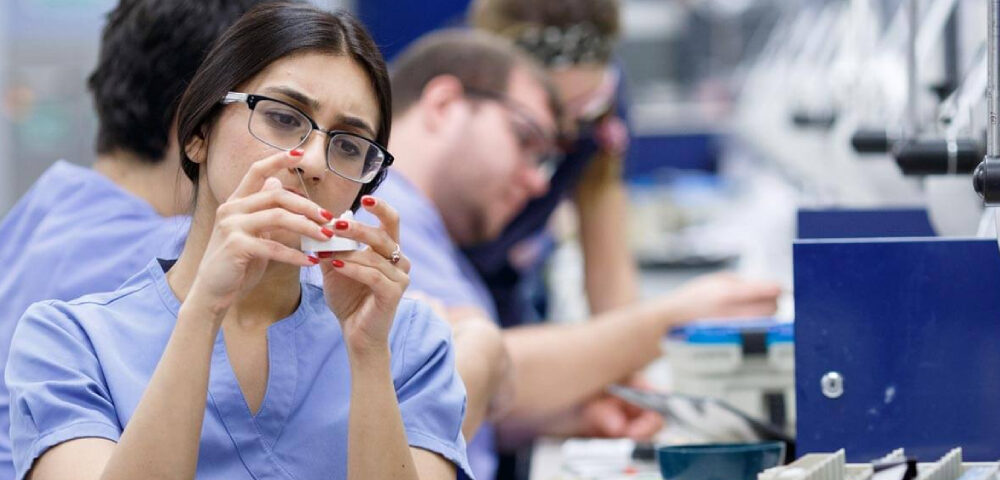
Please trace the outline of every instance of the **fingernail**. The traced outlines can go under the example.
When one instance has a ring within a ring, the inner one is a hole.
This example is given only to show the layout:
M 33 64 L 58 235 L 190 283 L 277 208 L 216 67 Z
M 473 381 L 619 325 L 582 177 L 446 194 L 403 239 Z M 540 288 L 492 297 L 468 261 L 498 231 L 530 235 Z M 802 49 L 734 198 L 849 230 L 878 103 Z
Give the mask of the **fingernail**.
M 308 256 L 309 261 L 314 264 L 318 264 L 320 260 L 317 258 L 313 256 Z
M 347 230 L 349 227 L 349 222 L 345 220 L 338 220 L 334 225 L 337 230 Z
M 320 209 L 320 215 L 327 220 L 332 220 L 335 216 L 330 212 L 324 209 Z
M 369 207 L 375 206 L 377 202 L 375 198 L 369 196 L 365 196 L 362 200 L 362 204 Z
M 340 268 L 344 267 L 344 262 L 338 259 L 337 260 L 333 260 L 331 263 L 333 267 Z
M 332 238 L 334 234 L 334 232 L 328 228 L 324 227 L 322 229 L 321 227 L 321 232 L 328 238 Z
M 305 152 L 301 149 L 294 149 L 289 152 L 289 154 L 293 157 L 301 157 L 304 153 Z
M 324 252 L 317 252 L 318 257 L 323 259 L 332 257 L 333 253 L 333 252 L 326 251 Z

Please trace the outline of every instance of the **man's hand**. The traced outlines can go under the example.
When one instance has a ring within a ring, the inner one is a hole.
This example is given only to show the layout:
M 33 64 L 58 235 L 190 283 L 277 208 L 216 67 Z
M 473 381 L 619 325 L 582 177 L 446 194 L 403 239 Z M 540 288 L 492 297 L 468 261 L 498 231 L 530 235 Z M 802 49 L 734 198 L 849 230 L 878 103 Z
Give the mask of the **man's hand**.
M 777 308 L 777 301 L 782 289 L 774 282 L 748 280 L 731 273 L 719 273 L 698 277 L 672 292 L 665 300 L 664 304 L 680 310 L 680 317 L 685 321 L 703 318 L 745 317 L 757 317 L 773 315 Z
M 581 430 L 578 436 L 595 437 L 626 437 L 638 441 L 649 440 L 664 427 L 664 420 L 660 414 L 630 404 L 616 397 L 606 394 L 601 394 L 585 404 L 581 413 Z
M 664 420 L 659 413 L 638 407 L 610 394 L 602 393 L 593 397 L 576 408 L 547 422 L 541 433 L 551 435 L 571 437 L 589 437 L 628 438 L 638 441 L 649 440 L 663 428 Z M 651 387 L 638 375 L 633 375 L 624 383 L 633 387 L 647 389 Z

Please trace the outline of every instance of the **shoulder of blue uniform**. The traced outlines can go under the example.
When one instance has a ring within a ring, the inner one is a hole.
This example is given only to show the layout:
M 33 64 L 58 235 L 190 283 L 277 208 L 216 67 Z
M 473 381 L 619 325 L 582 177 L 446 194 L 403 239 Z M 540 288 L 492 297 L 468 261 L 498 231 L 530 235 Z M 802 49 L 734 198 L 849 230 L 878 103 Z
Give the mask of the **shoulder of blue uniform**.
M 51 321 L 58 319 L 65 319 L 82 327 L 85 322 L 91 319 L 105 317 L 92 315 L 95 312 L 109 309 L 119 302 L 127 301 L 134 296 L 143 292 L 148 289 L 153 287 L 153 282 L 145 281 L 128 284 L 119 289 L 114 291 L 90 294 L 66 301 L 58 300 L 47 300 L 33 303 L 23 314 L 22 319 Z
M 97 312 L 110 310 L 117 302 L 124 301 L 148 288 L 152 287 L 151 281 L 134 285 L 111 292 L 99 293 L 83 296 L 69 301 L 55 300 L 47 300 L 33 303 L 23 314 L 21 323 L 36 321 L 77 325 L 73 328 L 86 329 L 85 324 L 91 321 L 108 318 L 104 315 L 93 315 Z
M 155 288 L 154 282 L 148 280 L 135 282 L 128 281 L 120 288 L 114 291 L 95 293 L 82 296 L 75 299 L 59 303 L 64 303 L 69 307 L 98 306 L 107 307 L 117 302 L 122 301 L 149 288 Z

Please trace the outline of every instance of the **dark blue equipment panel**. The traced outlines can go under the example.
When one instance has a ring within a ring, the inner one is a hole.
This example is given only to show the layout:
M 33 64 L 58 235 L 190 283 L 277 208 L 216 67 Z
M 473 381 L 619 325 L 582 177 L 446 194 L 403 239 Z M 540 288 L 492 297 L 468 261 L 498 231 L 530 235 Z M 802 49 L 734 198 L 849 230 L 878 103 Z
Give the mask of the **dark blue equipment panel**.
M 926 209 L 916 207 L 914 208 L 868 209 L 800 209 L 797 216 L 797 239 L 845 238 L 904 237 L 931 237 L 936 236 Z
M 798 453 L 831 452 L 846 447 L 849 462 L 869 461 L 901 446 L 920 459 L 936 459 L 955 446 L 962 446 L 964 459 L 971 461 L 994 461 L 1000 457 L 1000 253 L 996 240 L 942 239 L 880 239 L 872 240 L 801 240 L 794 245 L 796 325 L 796 376 Z M 821 377 L 834 370 L 843 376 L 843 396 L 831 399 L 822 394 Z
M 356 3 L 358 16 L 371 33 L 385 58 L 390 61 L 407 46 L 422 35 L 438 28 L 459 27 L 464 25 L 470 0 L 440 0 L 418 1 L 378 0 L 363 0 Z
M 712 173 L 717 173 L 721 148 L 719 135 L 710 133 L 687 133 L 683 134 L 669 134 L 643 135 L 632 137 L 625 165 L 624 176 L 630 179 L 652 174 L 664 169 L 671 170 L 694 170 Z

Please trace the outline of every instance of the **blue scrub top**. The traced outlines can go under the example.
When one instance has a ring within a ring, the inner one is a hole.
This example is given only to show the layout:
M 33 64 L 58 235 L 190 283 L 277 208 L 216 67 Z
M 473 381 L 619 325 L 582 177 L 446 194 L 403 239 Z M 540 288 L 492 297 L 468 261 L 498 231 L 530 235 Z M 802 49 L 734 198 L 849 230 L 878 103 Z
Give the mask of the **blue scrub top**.
M 32 305 L 18 324 L 5 377 L 11 393 L 11 428 L 17 477 L 22 480 L 35 459 L 53 446 L 74 438 L 99 437 L 117 441 L 135 410 L 171 334 L 181 305 L 166 281 L 165 272 L 171 262 L 154 261 L 114 292 L 86 296 L 69 302 L 48 301 Z M 209 391 L 197 467 L 197 479 L 346 479 L 350 369 L 339 323 L 327 306 L 321 288 L 303 283 L 301 303 L 294 313 L 268 327 L 269 384 L 259 413 L 251 415 L 227 356 L 221 330 L 211 360 Z M 409 445 L 437 453 L 456 464 L 460 470 L 469 471 L 461 428 L 466 402 L 465 389 L 454 368 L 450 328 L 421 303 L 405 299 L 400 304 L 390 333 L 391 371 Z
M 399 211 L 401 249 L 411 261 L 410 282 L 409 290 L 426 294 L 439 300 L 448 306 L 473 306 L 483 309 L 496 322 L 497 314 L 489 291 L 477 272 L 450 237 L 439 211 L 424 194 L 398 173 L 391 170 L 379 188 L 377 195 Z M 494 427 L 486 421 L 469 445 L 468 454 L 472 470 L 478 480 L 494 480 L 499 459 L 495 449 Z M 377 224 L 377 219 L 360 209 L 358 219 L 370 224 Z
M 189 229 L 186 217 L 163 218 L 145 201 L 123 190 L 98 172 L 60 160 L 46 171 L 0 223 L 0 264 L 5 268 L 0 280 L 0 372 L 4 369 L 8 357 L 10 341 L 19 318 L 33 302 L 50 299 L 68 300 L 90 293 L 114 290 L 155 256 L 175 258 Z M 9 431 L 9 400 L 5 386 L 0 381 L 0 479 L 14 478 Z

